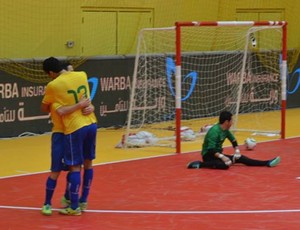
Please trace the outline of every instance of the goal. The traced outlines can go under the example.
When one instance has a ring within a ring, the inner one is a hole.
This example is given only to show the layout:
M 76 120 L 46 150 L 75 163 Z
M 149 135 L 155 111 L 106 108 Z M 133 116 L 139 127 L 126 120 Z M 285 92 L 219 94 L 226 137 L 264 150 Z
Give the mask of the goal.
M 131 90 L 130 101 L 127 123 L 126 135 L 143 130 L 151 132 L 156 135 L 160 145 L 176 146 L 176 152 L 181 153 L 182 134 L 181 129 L 187 127 L 193 130 L 196 136 L 202 136 L 206 130 L 200 128 L 215 123 L 220 112 L 224 110 L 229 110 L 235 115 L 232 130 L 238 132 L 248 132 L 253 135 L 277 136 L 285 139 L 286 78 L 287 66 L 286 29 L 287 23 L 283 21 L 264 21 L 260 22 L 243 21 L 198 22 L 176 22 L 175 27 L 144 29 L 140 31 Z

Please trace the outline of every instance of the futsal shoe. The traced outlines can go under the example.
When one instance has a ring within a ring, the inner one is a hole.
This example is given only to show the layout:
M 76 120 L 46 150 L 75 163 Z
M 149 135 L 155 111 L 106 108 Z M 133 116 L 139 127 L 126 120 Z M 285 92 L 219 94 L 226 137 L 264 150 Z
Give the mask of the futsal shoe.
M 66 207 L 68 208 L 62 209 L 58 212 L 63 215 L 77 216 L 81 215 L 81 209 L 79 207 L 74 210 L 70 207 Z
M 71 203 L 71 201 L 65 198 L 65 197 L 64 195 L 61 199 L 61 204 L 63 208 L 64 206 L 64 208 L 69 206 Z
M 269 161 L 268 164 L 269 167 L 274 167 L 280 163 L 281 159 L 279 156 Z
M 187 166 L 188 169 L 199 169 L 201 166 L 201 161 L 191 161 L 193 162 L 189 162 Z
M 48 216 L 52 215 L 52 212 L 51 205 L 47 204 L 43 206 L 42 209 L 41 213 L 44 215 L 48 215 Z
M 81 202 L 80 201 L 79 206 L 81 210 L 81 211 L 85 211 L 87 208 L 88 203 L 86 202 Z

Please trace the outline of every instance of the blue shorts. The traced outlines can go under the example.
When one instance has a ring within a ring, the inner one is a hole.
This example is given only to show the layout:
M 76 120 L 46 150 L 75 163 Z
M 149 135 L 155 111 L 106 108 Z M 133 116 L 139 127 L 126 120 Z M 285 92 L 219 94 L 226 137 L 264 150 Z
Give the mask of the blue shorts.
M 62 133 L 52 133 L 51 140 L 51 171 L 54 172 L 59 172 L 65 169 L 65 166 L 63 158 L 64 158 L 64 139 L 65 135 Z
M 96 140 L 97 128 L 97 124 L 95 123 L 90 125 L 83 127 L 76 131 L 70 134 L 66 135 L 65 136 L 65 153 L 64 158 L 66 166 L 67 165 L 82 165 L 86 159 L 92 160 L 95 159 Z

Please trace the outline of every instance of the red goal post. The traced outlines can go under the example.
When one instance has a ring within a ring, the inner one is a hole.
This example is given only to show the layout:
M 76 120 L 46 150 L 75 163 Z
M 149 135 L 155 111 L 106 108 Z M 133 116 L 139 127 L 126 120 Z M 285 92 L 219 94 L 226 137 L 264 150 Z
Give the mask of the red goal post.
M 285 138 L 285 122 L 286 100 L 286 86 L 287 64 L 287 22 L 283 21 L 213 21 L 209 22 L 201 21 L 193 21 L 189 22 L 175 22 L 176 32 L 176 71 L 175 76 L 176 94 L 175 98 L 176 108 L 176 153 L 181 153 L 181 141 L 180 137 L 181 117 L 182 110 L 181 105 L 181 101 L 182 97 L 181 95 L 182 73 L 182 29 L 185 27 L 234 27 L 238 26 L 259 27 L 268 27 L 272 28 L 279 27 L 282 29 L 281 48 L 281 62 L 280 66 L 281 90 L 281 121 L 280 134 L 281 138 Z M 241 72 L 241 77 L 244 76 L 245 68 L 245 64 L 244 62 Z M 239 114 L 239 106 L 240 102 L 237 102 L 237 106 L 236 113 Z M 245 51 L 244 60 L 246 59 L 247 51 Z M 239 90 L 239 94 L 241 94 L 241 87 Z M 240 96 L 238 100 L 242 100 Z M 242 77 L 241 78 L 241 86 L 242 84 Z

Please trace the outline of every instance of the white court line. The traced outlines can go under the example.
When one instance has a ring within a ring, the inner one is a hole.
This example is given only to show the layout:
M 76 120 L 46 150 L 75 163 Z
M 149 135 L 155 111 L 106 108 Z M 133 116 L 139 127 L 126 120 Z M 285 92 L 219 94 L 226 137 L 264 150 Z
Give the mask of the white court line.
M 83 212 L 98 213 L 105 213 L 126 214 L 177 214 L 228 214 L 247 214 L 268 213 L 291 213 L 300 212 L 300 209 L 284 209 L 280 210 L 235 210 L 229 211 L 231 210 L 215 211 L 193 211 L 181 210 L 183 211 L 176 210 L 172 211 L 172 210 L 167 211 L 153 210 L 100 210 L 86 210 Z M 8 209 L 29 210 L 36 210 L 40 212 L 41 208 L 28 207 L 14 206 L 1 206 L 0 204 L 0 209 Z M 60 209 L 53 208 L 52 210 L 55 211 L 59 211 Z

